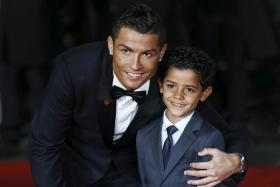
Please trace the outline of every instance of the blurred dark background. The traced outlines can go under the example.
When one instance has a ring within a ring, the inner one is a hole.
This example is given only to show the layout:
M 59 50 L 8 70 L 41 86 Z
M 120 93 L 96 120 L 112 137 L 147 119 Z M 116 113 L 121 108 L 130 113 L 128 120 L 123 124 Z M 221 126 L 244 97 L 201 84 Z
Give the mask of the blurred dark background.
M 280 0 L 211 0 L 141 0 L 155 9 L 163 18 L 167 26 L 169 47 L 180 45 L 189 45 L 198 47 L 206 51 L 217 63 L 217 72 L 214 87 L 214 94 L 210 97 L 211 102 L 230 124 L 238 125 L 243 129 L 248 140 L 249 158 L 250 164 L 259 165 L 267 164 L 272 165 L 280 165 L 280 81 L 279 77 L 280 71 Z M 32 114 L 41 99 L 52 65 L 53 58 L 61 52 L 71 47 L 94 41 L 105 40 L 110 33 L 113 20 L 119 15 L 124 8 L 134 1 L 130 0 L 42 0 L 0 0 L 0 74 L 1 84 L 0 91 L 1 99 L 0 120 L 1 138 L 0 153 L 1 159 L 26 159 L 26 138 Z

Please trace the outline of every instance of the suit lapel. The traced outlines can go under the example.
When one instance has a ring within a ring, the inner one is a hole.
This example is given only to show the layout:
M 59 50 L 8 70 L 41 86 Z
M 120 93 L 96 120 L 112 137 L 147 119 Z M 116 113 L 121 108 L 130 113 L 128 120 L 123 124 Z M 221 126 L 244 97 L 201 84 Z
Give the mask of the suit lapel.
M 97 105 L 96 110 L 97 108 L 97 118 L 100 125 L 100 129 L 104 140 L 107 146 L 112 146 L 114 130 L 115 121 L 116 109 L 116 104 L 114 100 L 112 100 L 111 95 L 111 90 L 113 77 L 112 62 L 112 58 L 106 53 L 103 58 L 104 59 L 102 63 L 101 62 L 100 73 L 100 78 L 98 88 Z
M 175 146 L 172 152 L 166 168 L 164 174 L 163 179 L 165 179 L 169 174 L 178 162 L 183 156 L 186 153 L 197 138 L 195 131 L 198 131 L 201 127 L 202 123 L 202 119 L 197 112 L 195 112 L 188 124 L 185 128 L 181 136 Z
M 158 174 L 162 177 L 164 173 L 163 159 L 162 154 L 161 136 L 162 118 L 159 119 L 154 122 L 156 123 L 153 123 L 154 127 L 152 130 L 152 132 L 150 135 L 148 140 L 144 140 L 148 143 L 147 148 L 151 150 L 153 160 L 155 164 L 158 169 Z

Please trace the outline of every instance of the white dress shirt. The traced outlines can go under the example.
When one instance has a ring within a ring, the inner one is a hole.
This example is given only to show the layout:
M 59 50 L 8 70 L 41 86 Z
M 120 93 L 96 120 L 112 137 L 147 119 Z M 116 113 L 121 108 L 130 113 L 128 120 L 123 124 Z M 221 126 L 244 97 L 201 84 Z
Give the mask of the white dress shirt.
M 162 149 L 164 144 L 164 143 L 167 138 L 167 130 L 166 130 L 169 126 L 174 125 L 178 130 L 174 133 L 172 134 L 173 144 L 174 145 L 176 144 L 182 134 L 184 130 L 194 113 L 194 111 L 183 119 L 174 124 L 166 117 L 166 111 L 165 109 L 163 117 L 163 121 L 161 133 Z
M 113 141 L 115 141 L 121 138 L 124 133 L 135 116 L 137 112 L 139 107 L 136 101 L 133 100 L 131 96 L 123 96 L 116 100 L 116 112 L 115 125 L 114 132 Z M 148 92 L 150 83 L 150 80 L 134 91 L 146 91 L 146 95 Z M 126 90 L 126 89 L 117 78 L 114 73 L 113 83 L 112 87 L 114 85 Z

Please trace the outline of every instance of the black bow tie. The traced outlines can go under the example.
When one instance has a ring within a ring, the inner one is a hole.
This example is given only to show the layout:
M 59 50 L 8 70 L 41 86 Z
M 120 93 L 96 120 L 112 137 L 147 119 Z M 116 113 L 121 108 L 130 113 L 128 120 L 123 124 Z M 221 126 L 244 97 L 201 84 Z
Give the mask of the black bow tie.
M 131 91 L 125 90 L 119 87 L 115 86 L 113 86 L 112 89 L 112 96 L 114 100 L 116 100 L 121 97 L 124 96 L 131 96 L 138 104 L 142 102 L 144 99 L 146 95 L 146 91 Z

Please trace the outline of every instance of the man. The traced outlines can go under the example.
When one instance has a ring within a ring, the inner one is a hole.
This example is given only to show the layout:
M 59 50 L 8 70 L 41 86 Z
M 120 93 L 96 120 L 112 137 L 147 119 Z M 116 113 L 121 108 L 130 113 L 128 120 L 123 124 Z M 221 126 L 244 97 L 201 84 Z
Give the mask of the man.
M 140 186 L 135 141 L 136 131 L 143 127 L 149 122 L 162 114 L 164 108 L 159 93 L 155 74 L 158 62 L 162 59 L 167 46 L 165 42 L 165 30 L 159 16 L 150 8 L 142 4 L 135 4 L 128 8 L 113 25 L 112 36 L 108 37 L 107 44 L 103 42 L 91 44 L 75 48 L 59 56 L 48 86 L 45 98 L 35 114 L 29 138 L 29 151 L 33 175 L 37 186 L 74 186 L 107 186 L 111 187 L 118 186 L 126 187 Z M 199 185 L 208 184 L 216 184 L 238 171 L 241 166 L 240 157 L 236 154 L 229 154 L 216 150 L 210 149 L 199 153 L 203 155 L 213 155 L 212 161 L 205 163 L 196 163 L 191 166 L 207 170 L 189 171 L 185 174 L 204 177 L 197 181 L 188 181 Z M 208 110 L 207 106 L 201 106 L 202 115 L 206 115 L 205 119 L 214 120 L 217 127 L 224 133 L 228 153 L 236 152 L 245 154 L 243 143 L 239 136 L 228 127 L 212 109 Z M 124 96 L 120 95 L 125 91 L 121 89 L 128 90 Z M 138 91 L 138 96 L 134 91 Z

